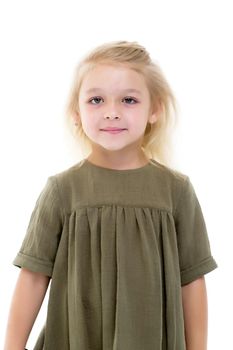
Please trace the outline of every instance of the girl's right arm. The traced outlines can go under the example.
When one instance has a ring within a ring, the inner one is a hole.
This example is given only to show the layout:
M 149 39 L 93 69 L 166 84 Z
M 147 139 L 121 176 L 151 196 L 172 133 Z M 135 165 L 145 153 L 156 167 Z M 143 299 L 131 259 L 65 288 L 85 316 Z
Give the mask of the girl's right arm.
M 50 281 L 50 277 L 21 268 L 12 299 L 9 315 L 6 331 L 6 334 L 4 350 L 23 350 L 25 347 L 32 328 L 41 306 L 43 301 Z

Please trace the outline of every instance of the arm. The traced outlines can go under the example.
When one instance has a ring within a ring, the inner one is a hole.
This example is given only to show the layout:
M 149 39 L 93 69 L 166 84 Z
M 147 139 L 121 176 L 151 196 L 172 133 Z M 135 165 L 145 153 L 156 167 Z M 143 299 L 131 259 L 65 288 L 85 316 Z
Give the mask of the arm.
M 22 268 L 19 275 L 14 292 L 12 299 L 11 305 L 6 332 L 6 336 L 4 350 L 23 350 L 25 346 L 33 325 L 41 306 L 48 287 L 50 277 L 37 273 L 32 272 L 28 270 Z
M 208 322 L 208 313 L 207 294 L 204 276 L 194 281 L 182 287 L 182 297 L 184 317 L 185 334 L 187 350 L 207 350 L 207 344 Z

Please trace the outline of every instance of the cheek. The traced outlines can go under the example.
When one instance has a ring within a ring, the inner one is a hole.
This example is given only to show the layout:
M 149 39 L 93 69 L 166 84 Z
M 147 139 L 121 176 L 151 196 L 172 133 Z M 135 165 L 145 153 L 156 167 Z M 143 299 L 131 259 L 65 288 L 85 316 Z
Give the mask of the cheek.
M 94 133 L 98 129 L 99 125 L 98 118 L 94 118 L 96 117 L 92 114 L 87 112 L 81 116 L 82 124 L 83 128 L 86 133 L 90 135 Z
M 144 127 L 147 123 L 147 119 L 144 111 L 133 111 L 133 112 L 128 114 L 128 118 L 127 119 L 131 126 L 132 126 L 136 129 L 140 129 Z
M 82 115 L 84 120 L 84 118 L 86 119 L 90 119 L 91 117 L 94 118 L 92 117 L 97 117 L 99 113 L 98 110 L 96 110 L 93 106 L 86 104 L 88 105 L 82 106 L 81 110 L 80 108 L 81 117 Z

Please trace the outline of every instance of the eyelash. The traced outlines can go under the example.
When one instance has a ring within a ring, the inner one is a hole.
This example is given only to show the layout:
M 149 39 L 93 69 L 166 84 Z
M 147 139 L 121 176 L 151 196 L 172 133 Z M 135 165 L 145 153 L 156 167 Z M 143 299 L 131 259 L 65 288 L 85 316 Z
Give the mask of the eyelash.
M 130 97 L 126 97 L 123 99 L 132 100 L 135 102 L 133 103 L 128 103 L 131 104 L 135 104 L 139 102 L 134 98 Z M 90 102 L 96 99 L 103 99 L 100 97 L 95 97 L 91 98 L 88 102 Z M 94 105 L 98 105 L 99 103 L 96 104 L 95 102 Z

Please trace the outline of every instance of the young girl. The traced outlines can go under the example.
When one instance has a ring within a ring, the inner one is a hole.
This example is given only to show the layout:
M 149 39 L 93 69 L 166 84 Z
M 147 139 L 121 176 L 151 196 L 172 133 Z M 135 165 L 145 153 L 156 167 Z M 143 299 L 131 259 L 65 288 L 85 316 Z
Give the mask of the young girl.
M 35 205 L 23 243 L 13 263 L 21 269 L 14 294 L 7 328 L 5 350 L 20 350 L 24 348 L 51 279 L 46 323 L 37 340 L 34 350 L 202 350 L 207 350 L 207 299 L 204 275 L 218 267 L 211 253 L 205 222 L 200 205 L 189 177 L 172 168 L 168 162 L 170 133 L 175 114 L 175 98 L 169 85 L 160 69 L 151 59 L 146 49 L 135 42 L 120 41 L 103 44 L 88 54 L 79 64 L 67 108 L 68 119 L 73 123 L 78 141 L 87 152 L 87 156 L 69 169 L 49 177 Z

